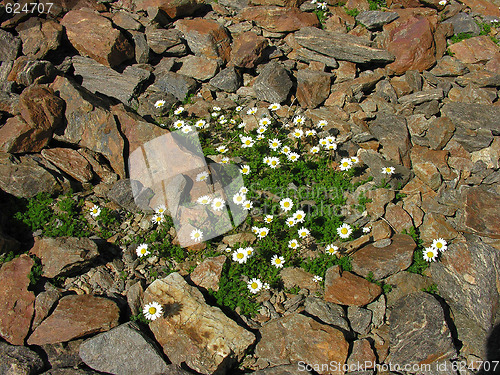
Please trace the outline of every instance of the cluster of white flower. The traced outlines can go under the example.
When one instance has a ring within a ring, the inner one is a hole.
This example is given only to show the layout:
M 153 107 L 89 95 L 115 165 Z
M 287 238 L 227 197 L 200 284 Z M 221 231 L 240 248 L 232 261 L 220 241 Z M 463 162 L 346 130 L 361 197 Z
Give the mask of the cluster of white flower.
M 438 256 L 439 252 L 443 252 L 448 249 L 447 248 L 447 242 L 442 238 L 438 238 L 440 239 L 434 239 L 433 242 L 430 247 L 425 248 L 423 251 L 423 259 L 428 262 L 431 262 L 436 261 Z
M 262 283 L 261 279 L 255 278 L 250 279 L 247 284 L 248 288 L 252 294 L 256 294 L 257 293 L 263 289 L 268 290 L 270 287 L 268 283 Z
M 251 247 L 242 248 L 240 247 L 232 253 L 232 260 L 241 264 L 246 263 L 248 259 L 248 258 L 252 256 L 255 250 Z

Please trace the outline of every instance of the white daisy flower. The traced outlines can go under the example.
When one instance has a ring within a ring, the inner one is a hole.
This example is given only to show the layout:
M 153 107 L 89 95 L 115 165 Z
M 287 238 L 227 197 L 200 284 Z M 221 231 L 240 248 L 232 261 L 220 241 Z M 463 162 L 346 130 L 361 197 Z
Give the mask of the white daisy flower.
M 293 219 L 297 221 L 295 222 L 299 222 L 302 223 L 304 221 L 306 214 L 303 210 L 299 210 L 295 212 L 293 216 Z
M 227 120 L 224 118 L 218 120 L 219 124 L 223 124 L 227 123 Z
M 265 127 L 269 126 L 271 124 L 271 120 L 269 118 L 265 117 L 263 118 L 259 121 L 259 125 Z
M 255 226 L 254 226 L 251 228 L 253 233 L 256 234 L 258 233 L 259 229 L 259 227 Z
M 282 150 L 281 148 L 281 153 L 287 155 L 291 152 L 291 151 L 290 147 L 286 146 L 283 146 Z
M 225 164 L 229 163 L 230 160 L 229 157 L 222 157 L 221 159 L 221 163 Z
M 155 102 L 154 107 L 157 108 L 162 108 L 166 103 L 166 101 L 164 100 L 159 100 Z
M 223 210 L 225 205 L 225 201 L 221 198 L 214 198 L 212 202 L 212 203 L 211 207 L 216 211 L 221 211 Z
M 156 214 L 163 215 L 165 214 L 167 210 L 165 205 L 160 205 L 156 207 L 155 212 Z
M 317 283 L 322 281 L 323 279 L 322 277 L 318 275 L 314 275 L 313 277 L 313 281 Z
M 144 243 L 142 244 L 140 244 L 136 249 L 136 253 L 138 257 L 142 257 L 146 256 L 150 254 L 150 252 L 148 249 L 148 245 Z
M 328 136 L 323 139 L 325 139 L 327 143 L 334 143 L 336 141 L 336 137 L 332 136 Z
M 216 151 L 221 153 L 223 154 L 227 152 L 228 150 L 226 146 L 222 145 L 218 147 L 217 146 Z
M 308 236 L 310 233 L 310 231 L 304 227 L 303 227 L 298 230 L 298 234 L 300 238 L 304 238 Z
M 427 247 L 423 252 L 423 259 L 428 262 L 431 262 L 436 261 L 437 256 L 438 254 L 438 250 L 432 247 Z
M 242 106 L 237 106 L 235 109 L 236 112 L 240 112 L 243 108 Z
M 192 127 L 190 125 L 186 125 L 181 129 L 182 133 L 187 134 L 191 132 L 192 131 Z
M 297 249 L 299 246 L 299 244 L 297 240 L 295 239 L 291 240 L 290 240 L 288 244 L 288 247 L 292 249 Z
M 273 215 L 267 215 L 264 217 L 264 221 L 267 223 L 272 223 L 273 219 Z
M 319 128 L 323 128 L 328 125 L 328 121 L 324 120 L 320 120 L 317 124 L 318 129 Z
M 285 198 L 280 201 L 280 206 L 282 210 L 286 212 L 292 209 L 293 205 L 294 205 L 292 199 L 288 198 Z
M 319 141 L 319 143 L 320 145 L 325 147 L 325 145 L 326 147 L 329 143 L 326 138 L 321 138 Z
M 265 237 L 266 237 L 269 232 L 269 229 L 266 227 L 262 227 L 264 228 L 260 228 L 257 234 L 257 236 L 261 239 Z
M 248 258 L 248 253 L 245 249 L 241 248 L 240 248 L 233 252 L 232 257 L 233 261 L 235 261 L 241 264 L 246 263 L 246 262 Z
M 243 194 L 247 194 L 248 193 L 248 189 L 244 186 L 243 186 L 239 189 L 239 193 Z
M 94 205 L 90 210 L 90 215 L 95 218 L 99 216 L 101 212 L 101 208 L 96 205 Z
M 238 193 L 236 193 L 233 197 L 233 202 L 238 205 L 243 204 L 246 200 L 246 196 L 242 194 Z
M 243 203 L 243 208 L 248 211 L 249 210 L 253 208 L 253 203 L 251 201 L 247 200 Z
M 211 115 L 212 118 L 215 118 L 219 116 L 219 113 L 217 112 L 212 112 Z
M 247 125 L 245 124 L 247 123 L 243 122 L 239 124 L 238 127 L 240 129 L 245 127 Z
M 300 157 L 300 155 L 294 152 L 292 152 L 287 155 L 288 160 L 293 162 L 297 161 Z
M 263 126 L 259 126 L 259 127 L 256 131 L 258 135 L 262 135 L 266 132 L 267 128 L 268 127 Z
M 190 235 L 191 239 L 195 241 L 196 242 L 200 242 L 203 238 L 203 232 L 199 229 L 194 229 L 191 233 Z
M 257 110 L 257 108 L 255 107 L 248 109 L 247 112 L 248 115 L 252 115 L 256 114 Z
M 181 107 L 177 108 L 174 112 L 175 115 L 179 115 L 180 114 L 184 111 L 184 107 Z
M 197 203 L 200 204 L 206 205 L 210 204 L 211 200 L 211 198 L 209 196 L 205 195 L 206 196 L 202 196 L 197 199 Z
M 305 135 L 308 136 L 313 136 L 317 134 L 317 132 L 313 129 L 309 130 L 306 130 Z
M 197 183 L 198 182 L 207 180 L 209 176 L 208 172 L 204 171 L 204 172 L 199 173 L 196 178 Z
M 313 146 L 310 150 L 311 153 L 315 154 L 319 152 L 320 150 L 321 149 L 317 146 Z
M 248 247 L 243 250 L 246 251 L 247 255 L 247 258 L 250 258 L 254 253 L 254 249 L 252 247 Z
M 447 4 L 447 0 L 440 0 L 438 4 L 442 6 L 445 6 Z
M 346 223 L 343 223 L 338 229 L 337 227 L 337 232 L 340 238 L 346 239 L 347 237 L 348 239 L 352 232 L 352 229 L 350 225 Z
M 212 110 L 217 112 L 221 111 L 221 107 L 215 106 L 212 108 Z
M 277 268 L 283 268 L 284 261 L 284 257 L 276 255 L 274 255 L 271 259 L 271 264 Z
M 391 167 L 393 166 L 389 167 L 382 167 L 382 174 L 392 175 L 395 171 L 395 167 Z
M 257 140 L 260 140 L 265 139 L 265 136 L 262 134 L 258 134 L 256 137 Z
M 349 158 L 343 158 L 340 162 L 340 170 L 345 171 L 349 170 L 351 167 L 352 166 L 351 161 Z
M 354 165 L 359 163 L 359 158 L 357 156 L 353 156 L 349 159 L 351 160 L 351 164 Z
M 289 227 L 294 227 L 292 226 L 296 225 L 297 221 L 296 222 L 295 218 L 291 217 L 289 218 L 287 218 L 286 223 L 288 226 Z
M 295 125 L 302 124 L 305 122 L 305 118 L 306 117 L 298 115 L 300 116 L 296 116 L 293 120 L 293 122 Z
M 152 217 L 152 222 L 158 224 L 162 223 L 164 221 L 164 217 L 163 215 L 159 215 L 157 214 Z
M 278 166 L 279 166 L 280 162 L 279 158 L 277 157 L 270 157 L 269 159 L 269 163 L 268 163 L 271 168 L 274 169 Z
M 330 245 L 327 245 L 325 250 L 328 255 L 336 255 L 338 252 L 339 248 L 336 246 L 332 244 L 328 244 Z
M 330 150 L 336 150 L 337 148 L 337 144 L 335 143 L 330 143 L 326 145 L 325 144 L 325 149 Z
M 230 119 L 229 122 L 234 125 L 235 123 L 236 125 L 236 120 L 234 119 Z
M 279 110 L 281 107 L 282 106 L 278 103 L 272 103 L 268 108 L 269 110 L 274 111 Z
M 293 137 L 298 139 L 302 137 L 303 135 L 303 131 L 300 129 L 296 128 L 295 130 L 294 128 L 293 134 L 292 132 Z
M 365 233 L 370 233 L 371 229 L 370 227 L 364 227 L 363 229 L 362 227 L 362 232 Z
M 434 239 L 432 244 L 431 246 L 441 252 L 447 250 L 447 242 L 442 238 L 438 238 L 440 239 Z
M 155 302 L 151 302 L 153 303 L 146 304 L 143 309 L 143 314 L 147 320 L 155 320 L 160 317 L 163 313 L 163 311 L 162 307 L 159 303 Z
M 225 251 L 228 253 L 231 253 L 232 251 L 233 250 L 229 247 L 227 247 Z
M 245 136 L 240 138 L 242 143 L 241 147 L 244 148 L 248 148 L 253 146 L 254 144 L 254 139 L 253 141 L 252 137 L 247 137 Z
M 262 288 L 266 290 L 269 290 L 270 288 L 270 287 L 269 283 L 263 283 L 263 284 Z
M 249 165 L 243 165 L 240 170 L 241 173 L 245 175 L 248 175 L 250 173 L 250 169 Z
M 255 278 L 252 278 L 248 283 L 248 287 L 251 293 L 255 294 L 259 292 L 262 288 L 262 283 L 259 279 Z
M 276 150 L 281 146 L 281 142 L 276 138 L 273 139 L 269 141 L 269 146 L 272 150 Z
M 173 127 L 178 130 L 183 128 L 185 126 L 185 122 L 181 120 L 178 120 L 173 123 Z
M 271 157 L 267 156 L 263 158 L 263 163 L 269 165 L 270 158 Z
M 195 127 L 198 128 L 204 128 L 206 125 L 206 121 L 202 119 L 198 120 L 195 124 Z

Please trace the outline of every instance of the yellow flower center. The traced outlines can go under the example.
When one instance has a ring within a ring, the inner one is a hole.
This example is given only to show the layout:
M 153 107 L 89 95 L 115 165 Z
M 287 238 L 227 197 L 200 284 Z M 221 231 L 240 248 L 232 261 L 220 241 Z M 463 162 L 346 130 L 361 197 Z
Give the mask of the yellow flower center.
M 434 255 L 433 252 L 427 252 L 427 257 L 429 258 L 433 258 Z
M 438 242 L 436 245 L 437 248 L 439 249 L 443 247 L 442 243 Z
M 146 252 L 146 248 L 142 248 L 141 250 L 141 254 L 145 254 Z
M 253 289 L 257 289 L 258 288 L 258 284 L 255 282 L 254 281 L 251 285 L 252 290 Z
M 237 256 L 238 259 L 241 259 L 245 256 L 241 253 L 238 253 Z
M 347 234 L 348 232 L 347 228 L 342 228 L 341 231 L 342 234 Z
M 148 312 L 152 315 L 154 315 L 157 311 L 158 310 L 154 307 L 150 307 L 148 310 Z
M 276 264 L 281 264 L 281 261 L 278 257 L 275 261 Z
M 276 161 L 273 160 L 272 163 L 272 165 L 276 165 Z
M 348 165 L 347 161 L 346 163 L 345 161 L 343 164 L 344 167 L 347 167 Z
M 285 207 L 289 207 L 290 203 L 289 202 L 285 202 L 284 205 Z
M 261 231 L 261 236 L 265 236 L 266 234 L 266 232 L 265 231 Z

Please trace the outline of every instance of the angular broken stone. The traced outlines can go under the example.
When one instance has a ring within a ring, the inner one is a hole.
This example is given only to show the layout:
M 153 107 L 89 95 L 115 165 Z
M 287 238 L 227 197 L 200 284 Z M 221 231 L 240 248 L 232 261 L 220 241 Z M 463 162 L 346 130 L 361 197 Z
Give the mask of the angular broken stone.
M 7 375 L 26 375 L 38 373 L 44 368 L 44 363 L 41 357 L 35 352 L 24 346 L 13 346 L 3 342 L 0 342 L 0 373 Z
M 261 60 L 263 51 L 268 45 L 268 40 L 252 31 L 246 31 L 246 32 L 239 34 L 233 41 L 231 53 L 231 58 L 230 62 L 235 66 L 245 68 L 253 68 Z
M 53 313 L 40 324 L 30 336 L 28 340 L 28 345 L 42 345 L 68 341 L 88 335 L 106 331 L 118 325 L 119 314 L 120 312 L 116 303 L 109 299 L 90 295 L 67 295 L 60 299 Z
M 110 67 L 114 67 L 129 59 L 133 58 L 134 54 L 134 50 L 123 34 L 118 30 L 114 28 L 111 21 L 90 9 L 87 8 L 78 10 L 71 10 L 61 19 L 61 24 L 65 27 L 68 38 L 71 43 L 83 56 L 87 56 L 93 59 L 99 63 Z
M 188 285 L 184 279 L 177 273 L 173 273 L 165 278 L 156 280 L 146 289 L 144 303 L 155 301 L 163 306 L 164 312 L 163 316 L 153 321 L 149 325 L 156 339 L 162 347 L 169 360 L 176 364 L 184 363 L 194 370 L 204 374 L 211 374 L 215 372 L 223 372 L 236 361 L 241 360 L 246 350 L 255 340 L 255 336 L 224 315 L 219 308 L 207 305 L 203 296 L 197 288 Z
M 312 27 L 306 27 L 298 31 L 294 34 L 295 40 L 302 46 L 309 49 L 334 58 L 338 60 L 344 60 L 356 63 L 386 63 L 394 61 L 394 55 L 385 50 L 369 47 L 365 39 L 352 35 L 337 33 L 332 33 Z
M 51 62 L 43 60 L 37 60 L 27 56 L 20 56 L 15 62 L 8 76 L 8 81 L 13 81 L 20 85 L 29 86 L 36 82 L 37 83 L 46 83 L 52 80 L 56 73 L 56 69 Z
M 0 289 L 0 337 L 14 345 L 23 345 L 30 328 L 31 322 L 34 312 L 34 306 L 35 296 L 33 292 L 27 290 L 30 283 L 29 275 L 34 264 L 33 260 L 27 255 L 23 254 L 21 256 L 3 264 L 0 270 L 0 278 L 2 281 L 2 286 Z
M 16 60 L 18 54 L 21 47 L 21 43 L 22 43 L 20 38 L 15 36 L 7 31 L 0 28 L 0 61 Z
M 190 276 L 192 282 L 198 286 L 204 288 L 207 290 L 219 291 L 219 283 L 224 265 L 228 258 L 224 255 L 219 256 L 206 259 L 196 267 Z
M 181 68 L 177 72 L 184 75 L 188 76 L 201 81 L 206 81 L 213 77 L 218 71 L 219 67 L 216 61 L 212 59 L 208 59 L 202 56 L 189 55 L 179 60 L 182 64 Z
M 372 11 L 361 11 L 356 17 L 356 21 L 364 25 L 367 29 L 371 30 L 380 28 L 385 25 L 400 17 L 396 12 Z
M 60 44 L 63 31 L 63 27 L 58 22 L 51 20 L 42 20 L 38 18 L 30 18 L 27 22 L 23 23 L 18 30 L 19 35 L 22 41 L 22 45 L 23 55 L 32 56 L 37 59 L 43 59 L 49 52 L 58 48 Z
M 286 100 L 293 85 L 286 70 L 277 62 L 273 61 L 265 65 L 258 77 L 256 79 L 253 88 L 258 99 L 273 103 L 281 103 Z
M 240 87 L 242 83 L 241 77 L 237 70 L 233 67 L 227 67 L 220 72 L 214 77 L 209 81 L 210 85 L 222 91 L 227 92 L 236 92 Z
M 500 107 L 493 105 L 462 103 L 451 102 L 444 105 L 441 111 L 445 115 L 452 121 L 456 128 L 475 129 L 486 129 L 498 132 L 498 118 L 500 118 Z
M 346 330 L 349 330 L 349 326 L 346 315 L 343 308 L 339 305 L 329 302 L 325 302 L 323 299 L 314 297 L 307 297 L 304 304 L 305 310 L 307 313 L 317 318 L 323 322 L 330 325 L 339 327 Z
M 479 187 L 475 187 L 468 190 L 466 194 L 464 225 L 465 230 L 479 235 L 494 238 L 500 238 L 500 229 L 498 225 L 500 217 L 500 213 L 498 209 L 498 205 L 500 201 L 500 195 L 490 192 L 483 188 Z
M 92 180 L 93 176 L 92 168 L 89 162 L 78 151 L 67 148 L 53 148 L 49 149 L 44 149 L 41 153 L 43 157 L 61 170 L 77 180 L 81 182 L 88 182 Z
M 53 278 L 60 275 L 68 275 L 90 264 L 99 254 L 98 248 L 95 242 L 87 238 L 64 237 L 52 238 L 37 239 L 33 247 L 29 252 L 40 258 L 43 266 L 43 276 L 49 278 Z
M 422 91 L 400 97 L 398 100 L 399 103 L 404 105 L 407 104 L 418 105 L 429 101 L 436 100 L 440 100 L 444 98 L 444 94 L 442 89 L 432 89 L 430 90 Z
M 176 98 L 181 101 L 185 99 L 188 94 L 194 93 L 198 86 L 197 82 L 193 78 L 180 74 L 172 72 L 164 72 L 164 73 L 157 75 L 154 84 L 155 87 L 162 91 L 172 94 Z
M 161 29 L 147 28 L 146 33 L 147 43 L 149 47 L 154 52 L 161 55 L 170 48 L 182 43 L 181 35 L 182 36 L 180 31 L 176 29 Z
M 298 100 L 302 107 L 310 108 L 314 108 L 318 106 L 327 99 L 330 93 L 331 78 L 330 74 L 321 72 L 304 69 L 302 69 L 297 72 L 297 90 L 296 95 Z
M 285 8 L 277 6 L 252 6 L 244 9 L 238 16 L 243 20 L 249 20 L 255 22 L 260 27 L 271 32 L 292 32 L 306 27 L 319 26 L 319 22 L 316 16 L 310 13 L 302 12 L 297 8 Z
M 488 61 L 498 54 L 498 47 L 487 35 L 483 35 L 463 40 L 457 43 L 450 45 L 449 49 L 453 56 L 465 64 L 483 62 Z

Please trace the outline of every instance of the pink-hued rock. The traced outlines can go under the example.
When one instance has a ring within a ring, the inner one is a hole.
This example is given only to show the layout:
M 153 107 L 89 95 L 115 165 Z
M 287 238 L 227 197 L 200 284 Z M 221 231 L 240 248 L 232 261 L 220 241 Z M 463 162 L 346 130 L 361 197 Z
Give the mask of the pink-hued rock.
M 491 40 L 489 36 L 483 35 L 464 40 L 460 42 L 451 45 L 449 49 L 453 56 L 464 63 L 470 63 L 487 62 L 500 53 L 500 47 Z
M 259 61 L 261 59 L 263 50 L 268 46 L 268 39 L 258 35 L 251 31 L 247 31 L 239 35 L 234 39 L 231 52 L 231 58 L 230 63 L 238 67 L 247 68 L 253 68 Z
M 52 163 L 62 171 L 66 173 L 81 182 L 88 182 L 92 180 L 93 174 L 91 166 L 87 160 L 77 151 L 69 148 L 52 148 L 50 149 L 44 149 L 41 153 L 44 158 Z
M 35 296 L 33 292 L 27 290 L 30 280 L 28 276 L 34 263 L 32 259 L 27 255 L 24 254 L 19 257 L 11 261 L 4 264 L 0 269 L 0 279 L 2 283 L 0 287 L 0 336 L 13 345 L 23 345 L 30 328 L 31 321 L 34 313 L 34 306 Z
M 31 335 L 28 340 L 28 345 L 41 345 L 65 342 L 88 335 L 106 331 L 118 325 L 119 314 L 120 312 L 116 303 L 109 299 L 90 295 L 67 295 L 59 300 L 58 304 L 53 313 L 40 324 Z
M 126 4 L 129 9 L 136 10 L 142 10 L 146 11 L 150 8 L 156 8 L 160 9 L 166 13 L 170 18 L 177 18 L 192 15 L 203 3 L 202 1 L 192 0 L 128 0 L 123 2 Z
M 500 17 L 500 11 L 499 4 L 493 1 L 483 0 L 463 0 L 462 3 L 469 7 L 474 13 L 478 13 L 482 15 L 487 15 L 496 17 Z
M 227 258 L 224 254 L 219 256 L 205 259 L 202 263 L 198 265 L 190 275 L 191 280 L 198 286 L 202 287 L 208 290 L 219 291 L 219 283 L 222 271 Z
M 239 15 L 240 19 L 245 20 L 253 21 L 260 27 L 272 32 L 292 32 L 310 26 L 319 27 L 319 22 L 317 17 L 315 14 L 302 12 L 297 8 L 286 8 L 274 6 L 258 6 L 254 7 L 246 7 Z
M 89 9 L 84 9 L 68 11 L 61 21 L 61 23 L 66 29 L 66 33 L 70 42 L 82 55 L 87 56 L 104 65 L 114 67 L 129 59 L 134 58 L 134 49 L 121 32 L 114 28 L 110 20 Z
M 466 194 L 465 217 L 465 227 L 471 232 L 483 236 L 494 238 L 500 238 L 500 229 L 499 224 L 500 214 L 498 207 L 500 200 L 500 196 L 496 194 L 487 191 L 481 188 L 472 188 Z

